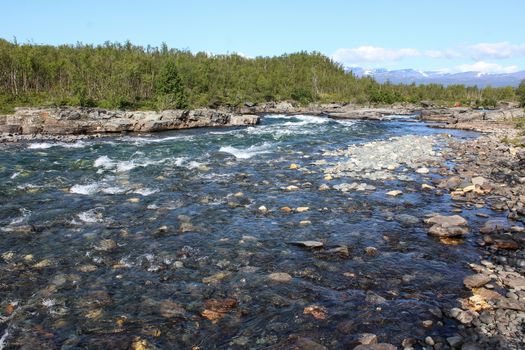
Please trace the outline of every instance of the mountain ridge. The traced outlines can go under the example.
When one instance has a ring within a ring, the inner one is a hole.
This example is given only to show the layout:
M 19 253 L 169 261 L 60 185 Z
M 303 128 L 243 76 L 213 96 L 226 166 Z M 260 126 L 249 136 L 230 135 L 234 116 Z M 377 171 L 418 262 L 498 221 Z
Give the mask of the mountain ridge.
M 484 73 L 475 71 L 454 73 L 445 73 L 437 71 L 422 71 L 409 68 L 407 69 L 389 70 L 385 68 L 367 69 L 359 67 L 348 67 L 345 70 L 359 77 L 364 77 L 368 76 L 373 78 L 380 83 L 389 82 L 397 84 L 401 83 L 406 84 L 441 84 L 446 86 L 457 84 L 472 86 L 476 85 L 481 88 L 489 86 L 496 87 L 501 87 L 508 86 L 517 87 L 522 80 L 525 79 L 525 70 L 509 73 Z

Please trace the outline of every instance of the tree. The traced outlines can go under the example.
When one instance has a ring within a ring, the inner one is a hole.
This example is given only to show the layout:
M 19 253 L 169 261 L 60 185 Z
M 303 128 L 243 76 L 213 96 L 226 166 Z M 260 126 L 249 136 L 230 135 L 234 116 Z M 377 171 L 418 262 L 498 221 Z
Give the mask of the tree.
M 524 107 L 525 107 L 525 79 L 521 81 L 517 89 L 516 90 L 516 95 L 521 106 Z
M 174 60 L 170 59 L 164 63 L 159 73 L 159 75 L 156 81 L 157 107 L 160 109 L 173 109 L 186 108 L 188 104 L 183 85 Z

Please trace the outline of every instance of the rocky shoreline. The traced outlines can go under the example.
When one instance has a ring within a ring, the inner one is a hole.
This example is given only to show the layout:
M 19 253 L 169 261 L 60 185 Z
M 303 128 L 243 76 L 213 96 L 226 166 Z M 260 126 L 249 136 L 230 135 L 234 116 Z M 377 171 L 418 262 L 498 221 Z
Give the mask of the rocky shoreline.
M 225 127 L 255 125 L 260 121 L 258 115 L 232 113 L 216 110 L 204 109 L 186 110 L 144 111 L 131 111 L 109 110 L 94 108 L 72 107 L 58 107 L 56 108 L 17 108 L 14 114 L 0 116 L 0 128 L 1 140 L 5 142 L 14 142 L 23 140 L 42 139 L 60 141 L 69 141 L 74 139 L 100 137 L 99 135 L 131 132 L 142 133 L 205 127 Z
M 460 325 L 458 334 L 445 341 L 454 349 L 522 349 L 525 342 L 525 252 L 525 228 L 523 224 L 525 212 L 525 174 L 523 165 L 525 161 L 525 149 L 502 143 L 502 136 L 516 137 L 516 130 L 494 128 L 492 134 L 485 134 L 473 140 L 462 142 L 451 140 L 444 155 L 444 161 L 452 161 L 456 164 L 453 169 L 442 171 L 447 178 L 436 184 L 436 188 L 448 191 L 452 200 L 456 202 L 454 211 L 460 214 L 464 210 L 477 210 L 476 215 L 484 220 L 484 224 L 473 232 L 477 244 L 482 248 L 483 254 L 480 261 L 470 262 L 469 266 L 474 274 L 464 279 L 464 286 L 472 292 L 468 298 L 459 300 L 459 307 L 443 310 L 446 315 L 459 321 Z M 431 339 L 430 343 L 438 343 L 437 339 Z M 480 210 L 489 209 L 488 214 Z
M 0 142 L 15 142 L 35 139 L 68 142 L 83 138 L 95 138 L 107 134 L 125 133 L 129 132 L 143 133 L 204 127 L 218 127 L 247 126 L 259 124 L 260 115 L 269 114 L 304 114 L 322 116 L 334 119 L 369 120 L 387 120 L 392 116 L 405 116 L 411 119 L 429 122 L 433 127 L 473 130 L 488 132 L 495 125 L 500 129 L 511 121 L 525 116 L 523 109 L 511 105 L 492 110 L 479 110 L 468 108 L 437 108 L 432 106 L 398 105 L 382 108 L 365 108 L 350 104 L 312 104 L 306 107 L 294 105 L 288 102 L 253 104 L 247 102 L 243 107 L 238 108 L 150 111 L 134 111 L 108 110 L 97 108 L 73 107 L 38 108 L 17 108 L 13 115 L 0 115 Z

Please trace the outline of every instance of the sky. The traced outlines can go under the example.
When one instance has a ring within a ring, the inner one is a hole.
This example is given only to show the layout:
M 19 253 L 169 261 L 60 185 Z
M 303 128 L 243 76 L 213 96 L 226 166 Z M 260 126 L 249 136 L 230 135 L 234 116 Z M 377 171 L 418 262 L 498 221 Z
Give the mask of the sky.
M 82 43 L 95 44 L 130 41 L 134 44 L 158 46 L 164 42 L 172 48 L 209 52 L 213 54 L 236 53 L 249 57 L 278 55 L 300 51 L 318 51 L 349 67 L 428 70 L 448 72 L 475 71 L 486 73 L 500 73 L 525 70 L 525 0 L 389 0 L 320 0 L 316 1 L 302 0 L 141 0 L 0 0 L 0 38 L 21 43 L 50 44 L 54 45 Z

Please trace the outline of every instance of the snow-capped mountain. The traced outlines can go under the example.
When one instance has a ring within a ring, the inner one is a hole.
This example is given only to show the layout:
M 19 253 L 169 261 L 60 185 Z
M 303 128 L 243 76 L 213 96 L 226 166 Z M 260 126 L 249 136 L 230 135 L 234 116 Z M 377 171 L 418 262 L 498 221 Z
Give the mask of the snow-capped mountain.
M 492 87 L 510 86 L 517 87 L 521 80 L 525 79 L 525 70 L 512 73 L 489 74 L 478 72 L 447 73 L 432 71 L 422 71 L 411 69 L 389 70 L 383 68 L 375 69 L 367 69 L 356 67 L 351 67 L 346 69 L 359 77 L 368 76 L 372 77 L 377 81 L 381 83 L 388 81 L 392 83 L 400 83 L 409 84 L 413 83 L 420 84 L 428 84 L 433 83 L 445 85 L 460 84 L 471 86 L 476 85 L 479 87 L 494 86 Z

